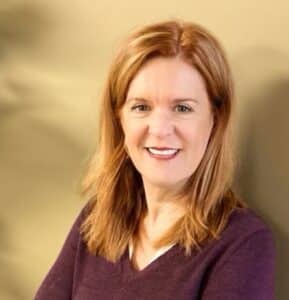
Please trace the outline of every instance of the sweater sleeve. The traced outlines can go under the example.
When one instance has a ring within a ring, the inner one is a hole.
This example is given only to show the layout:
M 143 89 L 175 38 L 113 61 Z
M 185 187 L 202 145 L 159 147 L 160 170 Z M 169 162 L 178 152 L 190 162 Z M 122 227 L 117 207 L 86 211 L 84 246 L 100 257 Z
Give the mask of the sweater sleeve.
M 257 300 L 275 300 L 274 296 L 275 262 L 275 244 L 272 233 L 268 228 L 256 231 L 243 240 L 234 247 L 234 251 L 212 271 L 203 292 L 202 300 Z
M 74 264 L 77 246 L 80 236 L 79 230 L 83 219 L 84 212 L 86 205 L 81 211 L 72 226 L 61 249 L 59 254 L 51 268 L 41 284 L 35 296 L 34 300 L 47 300 L 51 299 L 56 300 L 67 300 L 71 299 L 73 279 L 74 268 Z

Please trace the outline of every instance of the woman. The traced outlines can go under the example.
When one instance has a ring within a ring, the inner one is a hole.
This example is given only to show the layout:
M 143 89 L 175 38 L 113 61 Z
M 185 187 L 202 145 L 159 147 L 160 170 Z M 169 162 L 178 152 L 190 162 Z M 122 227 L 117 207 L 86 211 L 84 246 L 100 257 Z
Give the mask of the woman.
M 232 190 L 234 167 L 231 142 L 233 99 L 233 85 L 229 67 L 224 52 L 216 39 L 204 28 L 195 24 L 175 20 L 145 26 L 132 33 L 123 44 L 112 63 L 102 100 L 98 149 L 84 181 L 84 190 L 90 198 L 75 222 L 56 261 L 37 292 L 35 299 L 79 299 L 83 300 L 98 299 L 183 299 L 262 300 L 274 298 L 274 266 L 275 252 L 273 236 L 269 228 Z

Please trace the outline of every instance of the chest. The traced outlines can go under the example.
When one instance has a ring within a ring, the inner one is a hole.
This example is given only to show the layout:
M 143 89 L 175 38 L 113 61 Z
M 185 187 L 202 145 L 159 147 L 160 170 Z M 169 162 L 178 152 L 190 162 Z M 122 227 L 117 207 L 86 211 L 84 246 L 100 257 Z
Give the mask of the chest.
M 141 256 L 141 252 L 137 257 L 140 270 L 133 269 L 129 255 L 129 249 L 127 249 L 123 256 L 115 263 L 110 262 L 99 256 L 92 256 L 84 249 L 79 249 L 78 258 L 75 267 L 75 272 L 73 282 L 73 289 L 72 300 L 79 300 L 83 299 L 90 300 L 95 300 L 99 299 L 104 300 L 122 300 L 139 299 L 152 300 L 169 299 L 198 300 L 200 291 L 202 279 L 205 274 L 208 267 L 207 263 L 200 263 L 198 257 L 185 257 L 176 244 L 151 262 L 150 261 L 156 253 Z
M 131 242 L 129 246 L 129 258 L 131 262 L 132 267 L 137 270 L 140 271 L 144 269 L 155 260 L 159 257 L 165 254 L 169 249 L 173 247 L 174 244 L 171 244 L 156 250 L 150 247 L 142 247 L 138 245 L 136 245 Z

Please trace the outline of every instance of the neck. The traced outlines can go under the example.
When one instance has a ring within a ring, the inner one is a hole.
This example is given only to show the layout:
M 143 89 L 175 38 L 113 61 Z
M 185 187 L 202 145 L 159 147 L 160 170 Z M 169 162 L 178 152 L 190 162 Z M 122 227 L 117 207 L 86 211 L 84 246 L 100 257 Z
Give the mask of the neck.
M 181 189 L 181 185 L 168 188 L 156 186 L 149 183 L 144 180 L 143 183 L 144 184 L 145 198 L 147 209 L 146 213 L 144 217 L 148 226 L 156 226 L 159 224 L 163 224 L 170 223 L 170 224 L 184 214 L 186 209 L 186 205 L 184 201 L 177 197 L 177 192 Z
M 136 232 L 135 238 L 140 244 L 145 245 L 150 248 L 152 248 L 155 241 L 162 237 L 173 224 L 185 214 L 186 210 L 186 206 L 183 200 L 176 197 L 176 191 L 179 191 L 176 187 L 169 189 L 160 188 L 150 184 L 148 182 L 144 182 L 145 199 L 147 208 L 147 210 L 140 219 L 137 231 Z

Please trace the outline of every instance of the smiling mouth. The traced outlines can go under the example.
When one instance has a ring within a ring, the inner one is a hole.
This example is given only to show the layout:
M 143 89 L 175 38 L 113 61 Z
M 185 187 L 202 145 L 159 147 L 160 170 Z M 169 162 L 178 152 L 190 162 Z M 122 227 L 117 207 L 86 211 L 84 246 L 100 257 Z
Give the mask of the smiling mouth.
M 151 156 L 155 158 L 168 159 L 174 158 L 178 153 L 181 150 L 177 148 L 163 148 L 149 147 L 145 147 L 145 148 L 150 155 Z

